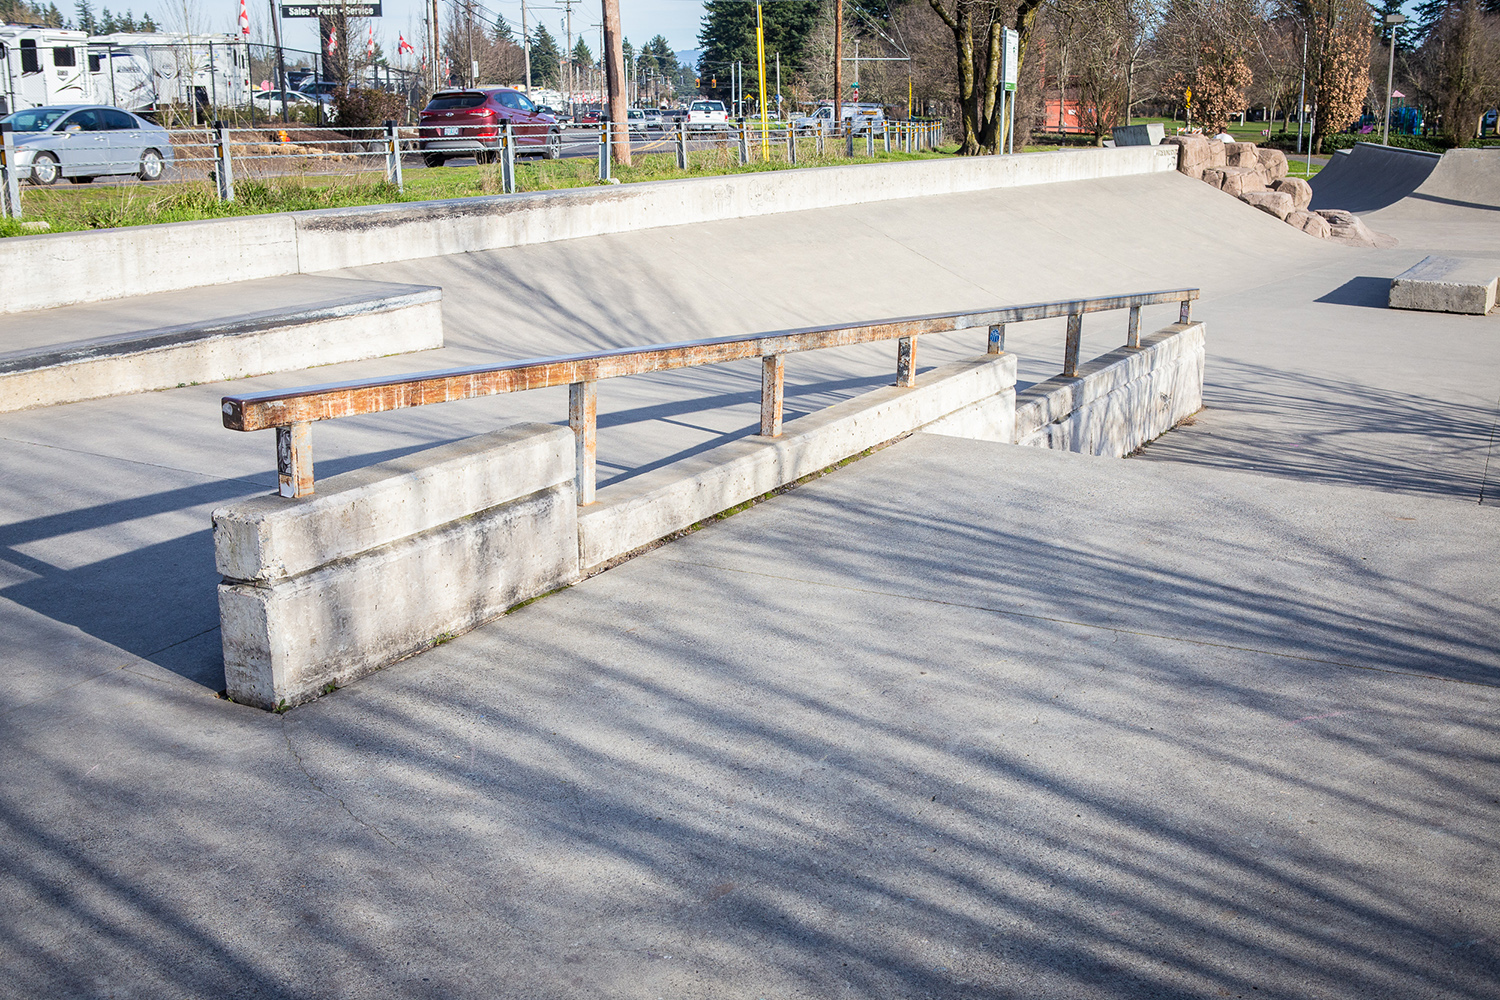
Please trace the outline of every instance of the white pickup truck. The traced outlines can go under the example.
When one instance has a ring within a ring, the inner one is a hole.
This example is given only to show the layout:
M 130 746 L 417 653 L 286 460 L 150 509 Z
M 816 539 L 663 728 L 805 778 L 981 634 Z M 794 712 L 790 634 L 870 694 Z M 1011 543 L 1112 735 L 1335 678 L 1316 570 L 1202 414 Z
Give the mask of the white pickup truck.
M 689 107 L 687 126 L 688 130 L 707 129 L 721 129 L 727 127 L 728 123 L 727 113 L 723 102 L 715 100 L 694 100 Z
M 859 133 L 881 126 L 885 120 L 883 105 L 868 103 L 843 102 L 841 110 L 843 126 Z M 835 132 L 833 118 L 834 110 L 831 103 L 824 103 L 819 106 L 813 115 L 797 119 L 793 122 L 798 129 L 820 131 L 829 134 Z

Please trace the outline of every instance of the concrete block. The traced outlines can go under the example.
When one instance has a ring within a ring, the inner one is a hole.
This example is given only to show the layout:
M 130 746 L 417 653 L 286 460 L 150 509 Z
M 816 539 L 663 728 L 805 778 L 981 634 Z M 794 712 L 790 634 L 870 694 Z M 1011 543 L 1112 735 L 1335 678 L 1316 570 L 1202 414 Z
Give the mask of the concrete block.
M 329 306 L 265 312 L 246 317 L 228 317 L 208 322 L 135 331 L 129 334 L 0 355 L 0 412 L 156 390 L 443 347 L 441 288 L 371 282 L 369 296 Z M 38 321 L 66 321 L 65 317 L 43 314 Z
M 0 239 L 0 313 L 23 312 L 71 304 L 298 273 L 296 224 L 288 213 Z
M 1012 386 L 1002 392 L 973 403 L 921 428 L 923 432 L 955 437 L 1012 444 L 1015 437 L 1015 391 Z
M 1113 127 L 1112 136 L 1116 147 L 1152 145 L 1159 145 L 1164 139 L 1164 126 L 1160 123 L 1150 123 L 1138 125 L 1120 126 Z
M 1143 339 L 1141 349 L 1119 348 L 1081 366 L 1079 378 L 1068 379 L 1060 376 L 1022 390 L 1016 398 L 1016 444 L 1121 458 L 1201 409 L 1205 348 L 1203 323 L 1173 324 Z
M 261 574 L 248 580 L 227 576 L 218 589 L 226 685 L 234 700 L 268 709 L 315 699 L 329 684 L 342 685 L 494 618 L 521 601 L 574 581 L 578 574 L 578 527 L 570 432 L 550 425 L 523 425 L 318 482 L 319 495 L 300 501 L 261 497 L 214 512 L 218 565 Z
M 1495 307 L 1500 276 L 1500 261 L 1465 259 L 1430 255 L 1392 280 L 1388 299 L 1390 308 L 1478 315 L 1486 315 Z
M 580 565 L 586 572 L 690 525 L 875 446 L 921 428 L 973 404 L 1014 390 L 1015 356 L 1003 354 L 942 366 L 918 377 L 914 388 L 883 387 L 788 423 L 781 438 L 754 437 L 734 442 L 598 491 L 598 502 L 582 511 L 578 519 Z

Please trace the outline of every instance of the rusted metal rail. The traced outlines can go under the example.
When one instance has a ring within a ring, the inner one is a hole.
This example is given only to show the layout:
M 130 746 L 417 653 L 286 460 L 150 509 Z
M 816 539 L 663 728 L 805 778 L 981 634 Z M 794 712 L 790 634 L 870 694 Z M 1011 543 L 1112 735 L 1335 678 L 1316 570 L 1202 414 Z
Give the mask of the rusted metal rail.
M 310 428 L 312 422 L 539 388 L 569 385 L 569 423 L 577 442 L 578 503 L 593 503 L 598 380 L 756 358 L 762 358 L 761 435 L 779 436 L 782 428 L 784 360 L 786 354 L 889 340 L 897 340 L 896 385 L 913 386 L 917 372 L 916 347 L 919 336 L 988 327 L 988 354 L 1003 353 L 1006 324 L 1068 317 L 1063 376 L 1077 377 L 1083 314 L 1129 309 L 1126 347 L 1139 348 L 1139 309 L 1153 304 L 1180 303 L 1179 322 L 1188 323 L 1199 289 L 1175 289 L 1135 294 L 1049 302 L 895 319 L 849 326 L 826 326 L 737 337 L 730 337 L 434 371 L 222 397 L 223 426 L 240 432 L 275 428 L 281 495 L 303 497 L 314 491 Z

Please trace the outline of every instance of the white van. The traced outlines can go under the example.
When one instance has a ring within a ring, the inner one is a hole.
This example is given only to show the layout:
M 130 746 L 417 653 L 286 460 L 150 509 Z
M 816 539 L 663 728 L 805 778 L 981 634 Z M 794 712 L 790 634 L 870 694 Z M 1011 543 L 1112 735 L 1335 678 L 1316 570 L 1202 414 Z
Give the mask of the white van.
M 69 104 L 93 103 L 95 97 L 88 72 L 87 37 L 83 32 L 57 28 L 0 24 L 0 115 L 36 107 Z
M 845 102 L 841 108 L 843 126 L 852 128 L 855 132 L 862 132 L 878 126 L 885 121 L 884 108 L 881 104 Z M 798 129 L 811 129 L 831 133 L 835 131 L 833 119 L 834 109 L 832 102 L 823 102 L 812 115 L 797 119 L 793 122 Z

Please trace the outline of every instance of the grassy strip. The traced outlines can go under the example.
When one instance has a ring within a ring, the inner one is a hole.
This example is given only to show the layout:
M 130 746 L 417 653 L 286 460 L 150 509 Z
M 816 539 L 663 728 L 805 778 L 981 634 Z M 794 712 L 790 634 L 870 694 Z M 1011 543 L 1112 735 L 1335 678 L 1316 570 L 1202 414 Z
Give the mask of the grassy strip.
M 503 189 L 498 164 L 407 171 L 402 192 L 372 169 L 351 170 L 341 174 L 309 174 L 236 180 L 234 202 L 220 202 L 210 180 L 157 185 L 122 184 L 87 188 L 22 188 L 23 220 L 0 219 L 0 236 L 36 235 L 25 223 L 43 221 L 53 233 L 282 212 L 494 195 Z M 771 145 L 769 160 L 740 165 L 736 149 L 723 147 L 690 152 L 688 170 L 677 169 L 675 153 L 636 153 L 632 167 L 615 166 L 612 173 L 622 183 L 724 175 L 819 166 L 929 159 L 951 154 L 953 149 L 912 154 L 877 152 L 873 158 L 833 155 L 833 142 L 825 155 L 818 156 L 811 142 L 800 148 L 797 168 L 785 162 L 785 145 Z M 522 192 L 598 186 L 597 160 L 581 157 L 552 161 L 519 160 L 516 167 L 517 188 Z M 365 163 L 371 169 L 384 165 L 382 159 L 371 157 Z M 758 144 L 752 144 L 751 157 L 759 156 Z

